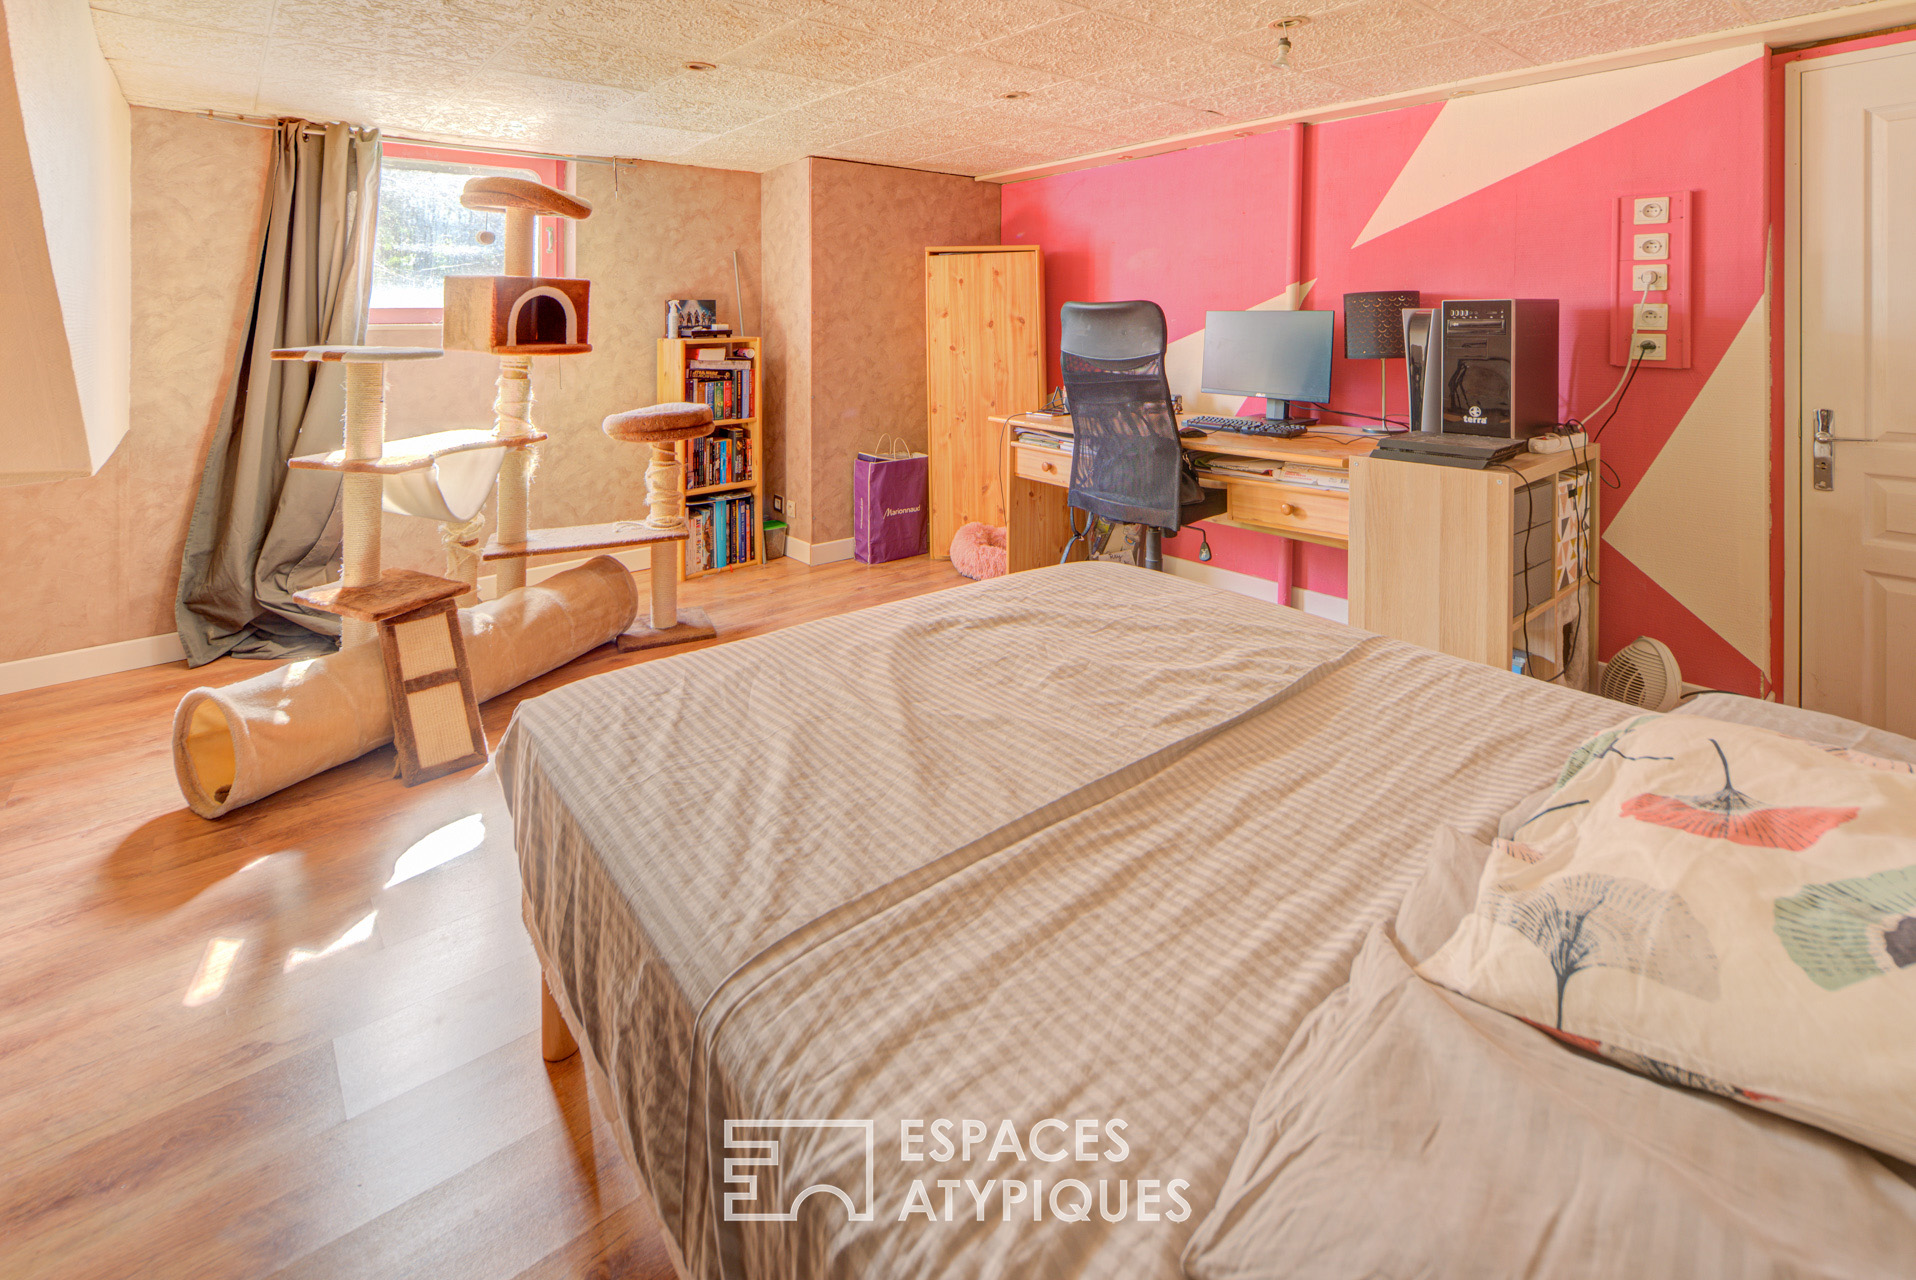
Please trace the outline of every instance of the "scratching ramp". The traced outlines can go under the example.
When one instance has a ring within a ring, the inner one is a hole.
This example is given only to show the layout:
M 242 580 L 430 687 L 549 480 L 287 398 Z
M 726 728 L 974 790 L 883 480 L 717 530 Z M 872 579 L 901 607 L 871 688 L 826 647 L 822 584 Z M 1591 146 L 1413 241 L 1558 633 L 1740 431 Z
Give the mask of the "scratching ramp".
M 189 806 L 202 817 L 213 819 L 386 744 L 393 736 L 381 646 L 368 642 L 325 657 L 293 662 L 233 685 L 189 691 L 176 711 L 173 734 L 176 779 Z M 459 615 L 477 700 L 484 702 L 615 638 L 631 625 L 638 610 L 638 593 L 629 572 L 614 558 L 602 556 Z

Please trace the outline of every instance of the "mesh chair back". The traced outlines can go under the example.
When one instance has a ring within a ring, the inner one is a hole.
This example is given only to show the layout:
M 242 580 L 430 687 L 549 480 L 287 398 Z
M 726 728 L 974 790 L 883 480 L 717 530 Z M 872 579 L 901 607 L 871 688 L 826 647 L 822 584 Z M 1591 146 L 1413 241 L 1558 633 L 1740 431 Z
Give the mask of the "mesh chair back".
M 1180 449 L 1171 397 L 1164 371 L 1166 328 L 1162 310 L 1150 301 L 1066 304 L 1062 308 L 1061 366 L 1073 421 L 1074 447 L 1069 493 L 1070 505 L 1114 521 L 1138 523 L 1175 533 L 1179 526 Z

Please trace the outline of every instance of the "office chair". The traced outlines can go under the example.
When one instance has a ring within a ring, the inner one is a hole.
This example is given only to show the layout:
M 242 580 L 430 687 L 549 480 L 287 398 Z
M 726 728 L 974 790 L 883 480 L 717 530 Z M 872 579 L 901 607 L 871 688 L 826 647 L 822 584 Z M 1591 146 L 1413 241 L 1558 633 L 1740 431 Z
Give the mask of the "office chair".
M 1225 507 L 1223 492 L 1203 490 L 1185 476 L 1171 395 L 1165 376 L 1166 324 L 1160 307 L 1148 301 L 1063 304 L 1062 310 L 1061 367 L 1073 424 L 1073 455 L 1068 502 L 1094 517 L 1144 525 L 1144 568 L 1162 570 L 1162 534 L 1176 534 L 1183 524 L 1221 513 Z M 1088 541 L 1092 520 L 1079 532 L 1073 515 L 1074 538 L 1066 545 L 1060 564 L 1069 557 L 1073 543 Z

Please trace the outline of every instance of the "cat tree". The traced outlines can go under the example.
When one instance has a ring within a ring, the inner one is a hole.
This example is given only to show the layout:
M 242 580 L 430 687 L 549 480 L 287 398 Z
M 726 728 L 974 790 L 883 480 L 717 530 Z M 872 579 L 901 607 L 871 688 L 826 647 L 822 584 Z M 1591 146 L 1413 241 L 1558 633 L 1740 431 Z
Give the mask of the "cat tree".
M 703 404 L 665 404 L 608 417 L 602 427 L 613 439 L 651 445 L 646 520 L 535 530 L 528 520 L 534 446 L 546 438 L 532 426 L 531 359 L 588 352 L 589 281 L 535 276 L 537 216 L 585 218 L 590 205 L 539 183 L 488 176 L 465 184 L 463 205 L 506 213 L 505 275 L 445 279 L 444 346 L 492 353 L 500 359 L 494 429 L 441 432 L 385 444 L 384 364 L 441 357 L 440 348 L 318 347 L 274 351 L 275 359 L 340 363 L 346 375 L 345 439 L 341 450 L 291 459 L 289 466 L 340 473 L 344 514 L 341 580 L 296 598 L 342 616 L 342 648 L 331 656 L 286 665 L 229 687 L 193 689 L 183 700 L 174 719 L 175 775 L 192 810 L 213 819 L 398 738 L 402 772 L 411 783 L 485 758 L 476 705 L 616 638 L 625 650 L 710 637 L 714 632 L 702 613 L 677 610 L 675 546 L 687 539 L 683 476 L 675 442 L 709 434 L 712 414 Z M 450 562 L 448 578 L 380 567 L 382 511 L 440 520 Z M 630 575 L 617 560 L 603 555 L 527 588 L 525 560 L 534 555 L 643 546 L 651 547 L 651 626 L 633 626 L 639 600 Z M 449 597 L 476 586 L 478 557 L 497 564 L 497 599 L 474 608 L 454 609 Z M 496 483 L 497 532 L 476 557 L 471 529 Z
M 449 598 L 476 585 L 476 558 L 466 553 L 471 525 L 497 481 L 501 527 L 524 544 L 531 448 L 545 438 L 530 426 L 529 358 L 585 351 L 589 282 L 531 277 L 537 214 L 584 218 L 589 206 L 549 187 L 507 179 L 477 179 L 461 197 L 469 207 L 506 209 L 506 277 L 448 278 L 445 298 L 448 345 L 495 351 L 502 362 L 495 429 L 442 432 L 385 446 L 384 364 L 441 357 L 440 348 L 316 347 L 274 351 L 275 359 L 342 364 L 346 380 L 345 438 L 340 450 L 292 459 L 289 466 L 340 473 L 343 514 L 341 580 L 295 598 L 342 616 L 342 648 L 328 657 L 285 665 L 235 686 L 190 691 L 175 714 L 175 771 L 190 808 L 210 819 L 355 757 L 399 735 L 402 774 L 413 783 L 485 757 L 476 705 L 618 636 L 637 611 L 636 590 L 622 564 L 601 556 L 527 591 L 523 551 L 501 568 L 499 599 L 475 609 L 455 610 Z M 403 570 L 381 573 L 382 510 L 441 520 L 456 576 L 447 580 Z

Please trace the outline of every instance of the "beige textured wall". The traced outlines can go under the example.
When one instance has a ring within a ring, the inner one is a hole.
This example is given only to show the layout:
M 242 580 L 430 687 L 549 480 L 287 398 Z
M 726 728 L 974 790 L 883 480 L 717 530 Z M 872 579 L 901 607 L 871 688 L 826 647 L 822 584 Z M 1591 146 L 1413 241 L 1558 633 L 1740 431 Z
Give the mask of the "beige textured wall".
M 0 628 L 0 662 L 170 632 L 182 543 L 209 433 L 217 417 L 251 301 L 259 221 L 271 155 L 271 132 L 156 109 L 133 108 L 131 429 L 105 465 L 92 477 L 0 489 L 0 562 L 8 565 L 6 621 Z
M 852 471 L 856 452 L 873 448 L 884 435 L 901 435 L 921 451 L 926 441 L 925 291 L 923 250 L 930 246 L 1000 243 L 1000 187 L 969 178 L 818 158 L 810 163 L 812 303 L 810 460 L 811 542 L 827 542 L 852 537 Z
M 632 165 L 576 165 L 575 192 L 593 205 L 593 216 L 575 225 L 577 274 L 592 281 L 589 354 L 534 361 L 534 423 L 551 438 L 540 447 L 530 509 L 534 526 L 560 526 L 627 519 L 644 514 L 646 449 L 608 440 L 599 427 L 608 414 L 656 403 L 657 340 L 664 335 L 665 302 L 674 297 L 715 297 L 720 317 L 745 335 L 759 320 L 760 191 L 758 174 L 643 162 Z M 449 352 L 444 360 L 393 365 L 389 375 L 388 436 L 396 439 L 455 426 L 490 426 L 496 359 L 476 353 Z M 388 518 L 387 564 L 439 571 L 437 527 L 422 521 Z M 426 346 L 438 342 L 438 328 L 380 329 L 368 339 Z M 735 316 L 732 252 L 737 249 L 745 318 Z
M 86 5 L 56 0 L 5 0 L 0 6 L 0 242 L 0 285 L 9 303 L 0 319 L 0 338 L 16 362 L 8 408 L 27 420 L 0 461 L 0 483 L 34 483 L 55 477 L 86 477 L 98 471 L 128 432 L 131 324 L 130 195 L 132 169 L 129 107 L 99 47 Z
M 811 448 L 812 236 L 810 161 L 801 160 L 761 175 L 761 203 L 765 331 L 764 400 L 766 411 L 768 517 L 777 518 L 770 508 L 770 495 L 779 494 L 791 503 L 787 516 L 791 537 L 811 542 Z

